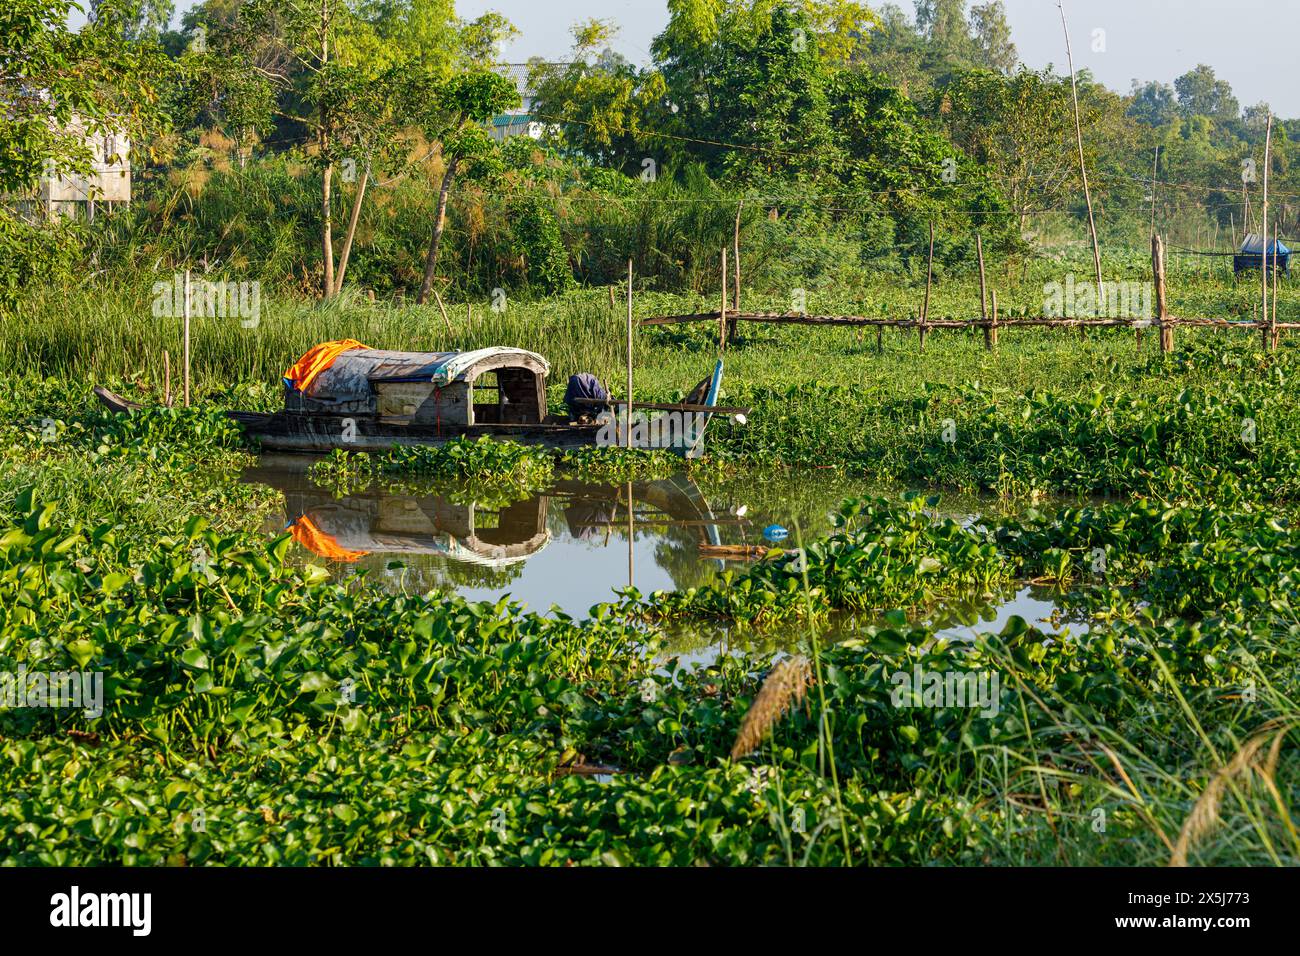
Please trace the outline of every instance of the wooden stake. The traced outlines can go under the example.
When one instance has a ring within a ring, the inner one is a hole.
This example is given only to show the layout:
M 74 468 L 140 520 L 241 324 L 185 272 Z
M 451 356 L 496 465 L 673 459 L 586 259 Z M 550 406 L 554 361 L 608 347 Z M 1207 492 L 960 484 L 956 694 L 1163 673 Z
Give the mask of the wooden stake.
M 1173 350 L 1174 337 L 1172 320 L 1168 313 L 1165 279 L 1164 246 L 1161 237 L 1157 234 L 1152 237 L 1152 260 L 1157 312 L 1160 334 L 1160 347 L 1162 352 L 1168 353 Z
M 996 289 L 991 292 L 991 323 L 988 329 L 987 340 L 991 349 L 997 350 L 998 342 L 998 301 Z
M 633 385 L 633 261 L 629 258 L 628 267 L 627 313 L 627 346 L 626 389 L 627 403 L 625 427 L 625 447 L 631 449 Z M 631 499 L 629 486 L 629 522 L 631 522 Z M 629 577 L 631 573 L 631 557 L 629 551 Z
M 634 524 L 634 507 L 631 480 L 627 485 L 628 521 L 628 588 L 634 587 L 634 563 L 633 550 L 635 529 Z
M 983 322 L 988 322 L 987 292 L 984 259 L 982 248 L 982 237 L 977 233 L 976 240 L 980 287 L 980 315 Z M 985 347 L 990 350 L 993 344 L 991 336 L 991 330 L 986 326 L 984 330 Z
M 1058 8 L 1060 12 L 1067 49 L 1067 57 L 1070 71 L 1074 119 L 1081 176 L 1088 213 L 1091 239 L 1093 247 L 1098 299 L 1099 302 L 1103 293 L 1103 280 L 1098 240 L 1083 147 L 1076 78 L 1072 58 L 1072 50 L 1062 0 L 1058 0 Z M 1081 335 L 1086 327 L 1080 325 Z
M 184 279 L 183 332 L 183 345 L 184 405 L 189 408 L 191 400 L 191 272 L 187 268 Z
M 164 349 L 163 353 L 164 375 L 164 405 L 169 408 L 172 407 L 171 384 L 170 356 L 168 351 Z
M 927 278 L 924 301 L 919 326 L 919 340 L 920 350 L 923 354 L 925 348 L 926 326 L 931 291 L 934 242 L 934 228 L 933 221 L 929 222 L 929 250 L 927 264 Z
M 1151 227 L 1150 232 L 1154 235 L 1155 231 L 1154 227 L 1155 223 L 1156 203 L 1156 186 L 1158 171 L 1159 143 L 1155 148 L 1155 158 L 1153 162 L 1151 216 Z
M 1268 277 L 1269 253 L 1268 207 L 1269 203 L 1269 168 L 1271 164 L 1271 134 L 1273 119 L 1271 111 L 1268 118 L 1264 159 L 1262 216 L 1261 221 L 1263 248 L 1261 257 L 1262 333 L 1265 349 L 1272 349 L 1273 330 L 1269 323 Z
M 740 223 L 744 200 L 742 199 L 738 204 L 734 230 L 733 247 L 734 294 L 732 306 L 734 312 L 738 313 L 741 308 L 741 274 L 740 251 Z M 735 338 L 737 328 L 737 320 L 733 317 L 730 324 L 729 337 Z
M 719 335 L 720 351 L 725 351 L 726 343 L 726 326 L 728 295 L 727 251 L 725 245 L 721 252 L 721 294 Z
M 609 306 L 612 311 L 616 306 L 615 296 L 613 287 L 612 285 L 608 287 L 609 299 Z
M 1272 309 L 1270 321 L 1270 350 L 1276 350 L 1278 342 L 1279 333 L 1277 327 L 1278 280 L 1277 275 L 1277 253 L 1275 248 L 1273 253 L 1272 272 Z M 1276 245 L 1278 229 L 1275 224 L 1274 233 L 1274 241 Z
M 444 319 L 449 336 L 454 335 L 453 329 L 447 312 L 441 299 L 436 289 L 432 289 L 433 294 L 436 302 Z

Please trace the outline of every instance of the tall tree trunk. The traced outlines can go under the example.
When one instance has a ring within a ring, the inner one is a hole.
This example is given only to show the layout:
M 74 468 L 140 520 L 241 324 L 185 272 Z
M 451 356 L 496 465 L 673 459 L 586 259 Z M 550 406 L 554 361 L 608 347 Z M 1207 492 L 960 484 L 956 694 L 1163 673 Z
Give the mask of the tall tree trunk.
M 352 246 L 368 181 L 369 171 L 369 165 L 367 165 L 361 176 L 353 202 L 348 225 L 341 252 L 334 290 L 336 295 L 341 292 Z
M 334 293 L 334 263 L 332 237 L 331 194 L 333 162 L 328 161 L 323 170 L 321 203 L 322 213 L 322 250 L 324 273 L 322 297 L 328 300 Z M 320 67 L 324 71 L 329 59 L 329 28 L 331 16 L 328 0 L 321 0 L 320 29 L 321 48 Z M 319 141 L 322 158 L 328 157 L 330 146 L 330 119 L 323 99 L 319 111 Z
M 324 168 L 322 190 L 322 250 L 324 269 L 323 298 L 331 298 L 334 287 L 334 264 L 332 239 L 331 188 L 333 165 L 329 164 Z
M 423 280 L 416 301 L 420 305 L 425 304 L 429 298 L 433 283 L 440 244 L 444 229 L 449 192 L 459 164 L 459 157 L 453 157 L 447 165 L 441 184 L 434 228 L 426 258 Z

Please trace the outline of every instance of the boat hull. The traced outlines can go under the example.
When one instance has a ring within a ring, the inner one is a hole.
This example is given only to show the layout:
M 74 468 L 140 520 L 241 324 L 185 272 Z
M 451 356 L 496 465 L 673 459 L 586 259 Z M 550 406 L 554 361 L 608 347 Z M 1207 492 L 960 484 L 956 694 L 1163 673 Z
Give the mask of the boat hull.
M 561 450 L 595 445 L 599 426 L 562 424 L 517 424 L 428 427 L 361 416 L 340 416 L 281 412 L 265 415 L 232 411 L 229 415 L 241 424 L 249 437 L 257 439 L 265 450 L 308 453 L 327 453 L 335 449 L 362 452 L 382 452 L 398 446 L 437 447 L 459 438 L 475 439 L 484 437 Z

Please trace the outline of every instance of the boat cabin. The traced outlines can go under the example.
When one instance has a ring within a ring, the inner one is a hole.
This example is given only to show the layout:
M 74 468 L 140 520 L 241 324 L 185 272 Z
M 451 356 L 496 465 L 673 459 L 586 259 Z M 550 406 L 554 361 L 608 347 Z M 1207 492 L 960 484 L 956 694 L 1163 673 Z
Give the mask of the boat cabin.
M 501 347 L 446 353 L 401 352 L 360 347 L 340 351 L 326 367 L 307 376 L 303 385 L 286 377 L 285 411 L 291 413 L 371 416 L 386 424 L 412 424 L 453 429 L 496 424 L 541 424 L 546 416 L 545 384 L 550 365 L 541 355 L 521 349 Z

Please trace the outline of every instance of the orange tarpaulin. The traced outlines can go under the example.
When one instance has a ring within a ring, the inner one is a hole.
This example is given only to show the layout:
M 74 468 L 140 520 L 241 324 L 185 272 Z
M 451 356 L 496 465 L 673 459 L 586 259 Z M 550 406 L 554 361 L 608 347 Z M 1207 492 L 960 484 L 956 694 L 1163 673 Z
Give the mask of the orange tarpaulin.
M 299 544 L 321 557 L 332 560 L 353 562 L 371 552 L 365 551 L 354 551 L 341 547 L 334 536 L 320 530 L 306 514 L 296 520 L 290 528 L 291 535 Z
M 305 391 L 311 383 L 319 374 L 332 366 L 341 353 L 356 349 L 369 349 L 369 347 L 355 340 L 345 339 L 322 343 L 309 350 L 293 365 L 285 373 L 283 379 L 286 385 L 300 391 Z

